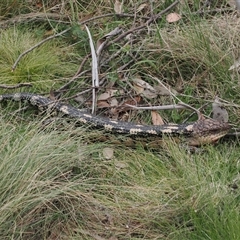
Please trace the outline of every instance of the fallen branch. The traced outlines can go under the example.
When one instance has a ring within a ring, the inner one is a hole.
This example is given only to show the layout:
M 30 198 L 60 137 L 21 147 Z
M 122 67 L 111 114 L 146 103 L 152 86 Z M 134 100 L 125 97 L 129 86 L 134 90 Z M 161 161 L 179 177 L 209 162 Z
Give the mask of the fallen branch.
M 181 109 L 185 109 L 189 107 L 179 104 L 173 104 L 169 105 L 157 106 L 143 107 L 133 106 L 135 105 L 124 104 L 127 106 L 137 110 L 166 110 Z
M 30 83 L 18 83 L 20 84 L 12 85 L 0 84 L 0 88 L 9 89 L 14 89 L 22 87 L 32 87 L 32 84 Z
M 100 87 L 99 86 L 98 66 L 97 56 L 96 53 L 92 38 L 91 34 L 87 26 L 85 24 L 85 27 L 87 31 L 89 39 L 90 46 L 91 50 L 92 62 L 92 92 L 93 90 L 92 99 L 92 114 L 94 114 L 96 110 L 96 88 Z

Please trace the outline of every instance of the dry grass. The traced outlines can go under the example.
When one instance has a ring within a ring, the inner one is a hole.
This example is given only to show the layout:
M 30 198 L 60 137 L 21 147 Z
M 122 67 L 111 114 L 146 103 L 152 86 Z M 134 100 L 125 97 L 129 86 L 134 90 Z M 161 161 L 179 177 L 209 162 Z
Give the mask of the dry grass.
M 3 238 L 10 237 L 16 239 L 74 239 L 78 238 L 85 239 L 172 239 L 185 236 L 195 236 L 194 228 L 202 237 L 208 230 L 210 235 L 219 234 L 227 229 L 231 229 L 227 236 L 239 236 L 238 197 L 238 190 L 234 189 L 233 184 L 239 184 L 238 169 L 232 166 L 237 166 L 238 148 L 231 152 L 226 151 L 227 143 L 220 148 L 208 147 L 202 153 L 190 155 L 174 144 L 169 143 L 168 148 L 162 149 L 160 153 L 155 153 L 141 149 L 129 149 L 123 146 L 116 148 L 113 159 L 107 161 L 101 154 L 103 148 L 110 144 L 103 144 L 84 146 L 82 138 L 71 136 L 73 131 L 39 133 L 34 122 L 26 128 L 22 125 L 17 128 L 7 123 L 2 120 L 2 125 L 6 126 L 1 132 L 1 163 L 0 167 L 1 177 L 1 219 L 1 234 Z M 87 138 L 87 133 L 82 129 L 78 130 Z M 217 211 L 221 212 L 220 218 L 217 218 Z M 204 223 L 206 230 L 200 226 Z

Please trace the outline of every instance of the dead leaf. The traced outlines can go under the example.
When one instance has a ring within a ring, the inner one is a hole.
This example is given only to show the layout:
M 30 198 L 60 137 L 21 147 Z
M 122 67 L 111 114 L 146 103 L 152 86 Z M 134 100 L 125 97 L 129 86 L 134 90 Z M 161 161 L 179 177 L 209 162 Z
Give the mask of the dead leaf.
M 234 61 L 234 63 L 229 69 L 229 70 L 233 70 L 238 68 L 239 66 L 240 68 L 240 56 L 238 59 Z
M 214 119 L 220 122 L 228 122 L 229 118 L 228 112 L 227 111 L 223 105 L 220 101 L 218 97 L 217 96 L 212 104 L 213 119 Z
M 135 91 L 137 94 L 141 94 L 144 90 L 144 88 L 138 85 L 134 85 L 133 87 Z
M 110 92 L 107 92 L 100 94 L 98 98 L 99 101 L 101 101 L 109 99 L 111 97 Z
M 150 84 L 143 80 L 142 80 L 140 76 L 138 76 L 132 79 L 132 80 L 135 85 L 145 89 L 148 89 L 152 91 L 156 91 L 155 90 Z
M 108 147 L 104 148 L 102 153 L 103 153 L 104 158 L 108 160 L 112 159 L 114 154 L 114 150 L 111 148 Z
M 55 32 L 52 30 L 47 30 L 49 31 L 45 31 L 44 36 L 44 37 L 48 37 L 53 35 Z
M 36 4 L 37 9 L 38 8 L 42 8 L 43 6 L 43 5 L 39 0 Z
M 110 38 L 119 34 L 123 31 L 122 30 L 120 27 L 117 27 L 110 32 L 103 36 L 103 38 Z
M 151 113 L 152 121 L 153 125 L 163 125 L 164 123 L 164 122 L 161 116 L 160 115 L 157 111 L 151 111 Z
M 97 55 L 99 56 L 99 55 L 103 49 L 105 45 L 108 41 L 108 39 L 112 37 L 117 35 L 118 34 L 122 32 L 122 29 L 120 27 L 116 27 L 115 29 L 105 35 L 100 39 L 97 41 L 96 48 Z
M 126 163 L 118 161 L 118 162 L 115 163 L 116 168 L 121 169 L 126 168 L 127 167 Z
M 133 98 L 129 98 L 125 100 L 124 101 L 121 105 L 128 108 L 129 110 L 129 106 L 125 106 L 126 104 L 131 105 L 137 105 L 139 102 L 140 104 L 140 102 L 142 98 L 139 96 L 137 96 Z M 130 109 L 132 109 L 131 107 Z
M 143 80 L 142 80 L 140 76 L 138 76 L 132 79 L 133 83 L 133 87 L 137 94 L 140 94 L 147 98 L 155 98 L 157 95 L 156 91 L 150 84 Z
M 118 105 L 118 100 L 115 98 L 111 98 L 110 102 L 110 106 L 113 107 L 119 106 Z
M 53 90 L 51 89 L 49 94 L 49 98 L 53 101 L 57 100 L 56 99 L 55 95 Z
M 75 96 L 74 100 L 79 103 L 85 103 L 86 99 L 81 95 L 76 97 Z
M 139 102 L 140 104 L 141 98 L 142 100 L 141 96 L 137 96 L 133 98 L 128 98 L 123 101 L 119 106 L 118 109 L 118 113 L 120 113 L 124 112 L 124 113 L 129 110 L 133 110 L 131 109 L 133 108 L 126 105 L 131 105 L 136 106 Z
M 169 95 L 171 96 L 172 94 L 177 95 L 177 91 L 173 89 L 169 89 L 161 85 L 157 85 L 156 87 L 155 85 L 155 91 L 156 91 L 158 95 L 165 96 L 169 96 Z
M 115 95 L 118 91 L 119 90 L 108 89 L 107 91 L 99 95 L 98 100 L 102 101 L 103 100 L 107 100 Z
M 109 108 L 110 106 L 110 104 L 106 101 L 97 101 L 97 107 L 100 108 Z
M 142 4 L 138 7 L 136 13 L 137 11 L 137 13 L 142 11 L 143 9 L 148 8 L 148 4 L 144 3 L 145 4 Z
M 119 112 L 117 108 L 110 108 L 109 113 L 111 116 L 111 120 L 118 120 L 119 118 Z
M 148 89 L 147 89 L 142 92 L 142 96 L 147 97 L 145 98 L 151 99 L 156 98 L 158 94 L 154 91 L 154 92 Z
M 118 0 L 116 0 L 114 4 L 114 9 L 115 13 L 120 14 L 122 13 L 123 1 L 122 3 Z
M 108 88 L 108 92 L 109 92 L 111 97 L 114 96 L 115 96 L 115 95 L 118 91 L 119 90 L 109 89 Z
M 175 13 L 171 13 L 167 15 L 166 18 L 167 22 L 171 23 L 179 21 L 181 18 L 181 16 L 179 14 Z

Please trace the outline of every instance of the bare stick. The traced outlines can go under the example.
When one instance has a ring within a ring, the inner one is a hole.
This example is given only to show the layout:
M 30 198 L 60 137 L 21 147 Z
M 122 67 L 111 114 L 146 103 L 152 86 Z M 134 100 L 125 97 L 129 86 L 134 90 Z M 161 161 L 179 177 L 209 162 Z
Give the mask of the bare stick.
M 168 105 L 158 106 L 142 107 L 138 107 L 133 105 L 125 104 L 127 106 L 133 108 L 137 110 L 165 110 L 180 109 L 184 109 L 188 108 L 188 107 L 181 105 L 176 104 Z
M 0 88 L 9 89 L 14 89 L 22 87 L 32 87 L 32 84 L 30 83 L 18 83 L 20 84 L 12 85 L 0 84 Z
M 95 49 L 92 38 L 91 34 L 87 26 L 85 24 L 85 27 L 87 31 L 89 38 L 90 45 L 92 58 L 92 91 L 93 91 L 92 96 L 92 114 L 94 114 L 96 110 L 96 87 L 99 87 L 99 83 L 98 68 L 98 64 L 97 57 Z
M 239 137 L 240 135 L 239 128 L 238 131 L 233 132 L 229 133 L 226 134 L 225 137 Z

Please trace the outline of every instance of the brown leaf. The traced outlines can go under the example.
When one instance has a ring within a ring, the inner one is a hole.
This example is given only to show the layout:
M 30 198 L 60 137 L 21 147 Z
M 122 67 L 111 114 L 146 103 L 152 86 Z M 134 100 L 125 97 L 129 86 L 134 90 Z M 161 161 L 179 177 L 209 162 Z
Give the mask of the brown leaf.
M 119 27 L 116 27 L 115 29 L 105 35 L 100 39 L 97 42 L 96 47 L 96 51 L 99 56 L 100 51 L 101 52 L 105 45 L 108 41 L 107 39 L 108 39 L 120 33 L 123 30 Z
M 74 100 L 79 103 L 85 103 L 86 99 L 82 96 L 81 95 L 76 97 L 75 96 Z
M 43 5 L 40 1 L 36 3 L 36 7 L 41 8 L 43 7 Z
M 126 163 L 118 161 L 119 162 L 115 162 L 115 167 L 119 169 L 122 169 L 127 167 Z
M 166 18 L 167 22 L 171 23 L 179 21 L 181 18 L 181 16 L 179 14 L 175 13 L 171 13 L 167 15 Z
M 141 98 L 142 100 L 141 96 L 137 96 L 133 98 L 129 98 L 125 100 L 119 105 L 118 109 L 118 113 L 127 112 L 125 111 L 132 110 L 132 109 L 133 108 L 126 105 L 131 105 L 136 106 L 139 102 L 140 104 Z
M 239 68 L 240 66 L 240 55 L 239 58 L 236 60 L 235 60 L 233 65 L 231 66 L 230 66 L 229 70 L 233 70 Z
M 107 91 L 99 95 L 98 100 L 102 101 L 103 100 L 107 100 L 112 97 L 115 96 L 115 95 L 118 91 L 117 90 L 109 89 Z
M 228 122 L 229 117 L 228 114 L 227 110 L 224 107 L 221 102 L 220 102 L 218 97 L 216 97 L 212 105 L 213 111 L 212 109 L 213 115 L 213 119 L 214 119 L 220 122 Z
M 123 3 L 122 3 L 118 0 L 116 0 L 114 4 L 114 9 L 115 13 L 120 14 L 122 13 L 122 9 Z
M 100 108 L 109 108 L 110 106 L 110 104 L 106 101 L 97 101 L 97 107 Z
M 137 105 L 141 100 L 142 99 L 141 96 L 137 96 L 133 98 L 129 98 L 125 100 L 122 104 L 123 106 L 127 104 L 130 105 Z
M 109 113 L 111 116 L 111 120 L 118 120 L 119 116 L 119 112 L 117 108 L 110 108 Z
M 137 94 L 141 94 L 144 90 L 144 87 L 141 83 L 142 80 L 139 78 L 135 78 L 131 81 L 133 81 L 133 87 Z
M 54 31 L 52 30 L 47 30 L 49 31 L 45 31 L 44 36 L 44 37 L 48 37 L 54 34 Z
M 117 107 L 118 105 L 118 100 L 115 98 L 111 98 L 110 102 L 110 106 L 113 107 Z
M 114 154 L 114 150 L 111 148 L 108 147 L 104 148 L 102 153 L 103 153 L 104 158 L 108 160 L 112 159 Z
M 98 96 L 98 100 L 101 101 L 109 99 L 111 96 L 109 92 L 105 92 L 103 93 Z
M 51 89 L 49 94 L 49 98 L 53 101 L 57 100 L 56 99 L 55 95 L 53 90 Z
M 144 3 L 140 5 L 137 9 L 137 13 L 143 10 L 144 9 L 149 7 L 147 3 Z
M 173 89 L 167 88 L 161 85 L 157 85 L 156 87 L 155 85 L 155 91 L 156 91 L 158 95 L 165 96 L 169 96 L 169 95 L 171 96 L 172 94 L 177 95 L 177 91 Z
M 152 91 L 148 89 L 147 89 L 142 92 L 142 96 L 147 97 L 145 98 L 151 99 L 156 98 L 158 94 L 154 91 Z
M 163 125 L 164 123 L 163 119 L 162 118 L 157 111 L 151 111 L 151 113 L 152 121 L 153 125 Z
M 136 76 L 136 77 L 132 79 L 133 83 L 133 87 L 137 94 L 140 94 L 147 98 L 155 98 L 157 95 L 156 91 L 150 84 L 143 80 L 142 80 L 140 76 Z
M 140 76 L 136 76 L 136 77 L 132 79 L 133 82 L 135 86 L 138 86 L 144 89 L 149 89 L 147 90 L 155 91 L 155 90 L 150 84 L 143 80 L 142 80 Z

